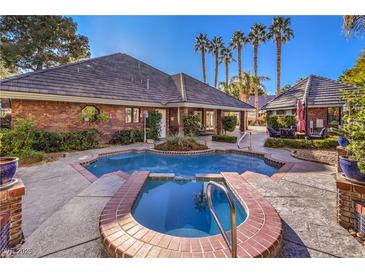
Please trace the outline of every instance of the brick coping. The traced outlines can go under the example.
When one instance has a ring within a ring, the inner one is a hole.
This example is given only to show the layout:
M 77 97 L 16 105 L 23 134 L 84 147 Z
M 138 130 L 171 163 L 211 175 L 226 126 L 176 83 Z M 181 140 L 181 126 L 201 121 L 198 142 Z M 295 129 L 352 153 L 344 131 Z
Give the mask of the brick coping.
M 221 235 L 197 238 L 191 238 L 177 237 L 153 231 L 139 224 L 132 216 L 131 209 L 143 185 L 149 176 L 149 172 L 145 171 L 133 173 L 106 205 L 100 216 L 99 226 L 102 242 L 109 256 L 126 258 L 135 257 L 143 258 L 150 257 L 172 257 L 179 258 L 190 257 L 223 258 L 230 257 L 230 253 Z M 265 199 L 238 173 L 221 173 L 227 184 L 244 207 L 247 213 L 247 219 L 237 227 L 238 245 L 237 249 L 238 257 L 246 258 L 267 257 L 277 257 L 280 253 L 282 245 L 282 224 L 279 215 L 269 202 Z
M 110 155 L 126 153 L 133 152 L 150 152 L 162 154 L 173 155 L 196 155 L 213 153 L 217 152 L 226 153 L 234 153 L 248 155 L 261 158 L 267 163 L 276 166 L 280 169 L 270 177 L 275 181 L 279 181 L 294 165 L 294 163 L 281 161 L 273 158 L 272 154 L 266 153 L 257 152 L 249 151 L 244 151 L 236 149 L 232 149 L 210 148 L 205 150 L 191 151 L 162 151 L 154 149 L 148 148 L 144 148 L 142 149 L 133 149 L 119 150 L 91 155 L 88 159 L 72 163 L 71 166 L 82 175 L 90 182 L 92 183 L 98 179 L 97 177 L 85 168 L 85 165 L 89 164 L 94 162 L 100 158 L 109 156 Z

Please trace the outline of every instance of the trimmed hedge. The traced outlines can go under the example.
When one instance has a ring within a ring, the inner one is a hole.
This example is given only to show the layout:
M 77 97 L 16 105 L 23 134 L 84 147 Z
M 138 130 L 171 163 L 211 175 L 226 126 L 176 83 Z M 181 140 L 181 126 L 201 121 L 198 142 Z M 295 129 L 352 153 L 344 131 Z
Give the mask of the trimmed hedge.
M 111 143 L 116 144 L 123 144 L 121 145 L 131 144 L 137 142 L 143 142 L 144 136 L 144 134 L 143 129 L 130 129 L 126 130 L 123 130 L 117 131 L 113 133 Z M 148 138 L 148 133 L 147 136 Z
M 222 125 L 225 132 L 228 131 L 233 132 L 235 129 L 238 121 L 236 116 L 225 116 L 222 121 Z
M 286 147 L 290 148 L 301 149 L 334 149 L 338 146 L 338 142 L 336 137 L 329 137 L 329 138 L 318 140 L 293 139 L 275 138 L 267 138 L 264 145 L 265 147 L 278 148 Z
M 212 135 L 212 141 L 221 142 L 231 143 L 235 143 L 237 142 L 237 138 L 236 136 L 222 135 Z
M 296 126 L 296 119 L 294 115 L 276 115 L 268 117 L 268 126 L 278 131 L 281 128 L 289 128 L 292 126 Z
M 183 137 L 178 135 L 174 135 L 167 138 L 166 142 L 163 143 L 155 146 L 156 151 L 157 150 L 166 151 L 189 151 L 204 150 L 208 149 L 208 147 L 204 145 L 199 143 L 192 137 Z

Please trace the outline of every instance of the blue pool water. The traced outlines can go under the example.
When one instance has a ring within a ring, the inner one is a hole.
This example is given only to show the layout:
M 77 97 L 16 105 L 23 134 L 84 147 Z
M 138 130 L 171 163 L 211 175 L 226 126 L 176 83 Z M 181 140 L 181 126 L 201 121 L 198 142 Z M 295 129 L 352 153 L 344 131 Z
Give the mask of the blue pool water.
M 133 207 L 132 212 L 133 217 L 142 225 L 152 230 L 173 236 L 184 237 L 202 237 L 219 234 L 220 233 L 210 212 L 209 208 L 204 200 L 198 200 L 199 195 L 206 187 L 206 183 L 193 180 L 148 180 L 144 185 Z M 225 230 L 230 230 L 230 221 L 229 206 L 224 193 L 216 188 L 212 188 L 212 200 L 215 211 Z M 231 193 L 236 209 L 236 220 L 237 226 L 243 222 L 247 216 L 246 212 L 232 193 Z
M 147 152 L 129 152 L 100 158 L 93 163 L 86 166 L 85 167 L 98 178 L 104 174 L 121 170 L 128 173 L 135 171 L 147 171 L 161 173 L 175 173 L 176 176 L 194 176 L 199 173 L 208 173 L 235 172 L 242 173 L 246 171 L 256 172 L 270 176 L 274 174 L 278 168 L 265 162 L 263 158 L 234 153 L 212 153 L 197 155 L 170 155 Z

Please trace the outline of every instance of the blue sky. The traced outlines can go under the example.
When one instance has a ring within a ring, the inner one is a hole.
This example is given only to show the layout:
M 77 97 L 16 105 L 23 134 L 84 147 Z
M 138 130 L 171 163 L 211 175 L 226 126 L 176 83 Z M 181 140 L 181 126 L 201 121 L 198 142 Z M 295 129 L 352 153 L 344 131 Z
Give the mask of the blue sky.
M 126 53 L 170 74 L 183 72 L 202 80 L 201 55 L 194 52 L 194 37 L 201 32 L 206 33 L 210 39 L 216 35 L 221 35 L 227 45 L 233 32 L 239 29 L 246 34 L 254 23 L 262 23 L 269 27 L 273 16 L 72 16 L 78 25 L 78 32 L 89 37 L 92 58 L 118 52 Z M 294 84 L 297 79 L 312 74 L 316 74 L 335 79 L 346 69 L 352 67 L 360 53 L 361 49 L 365 47 L 365 38 L 359 38 L 345 39 L 342 29 L 342 16 L 291 16 L 295 37 L 282 48 L 282 84 Z M 275 46 L 271 41 L 259 47 L 259 74 L 267 76 L 272 79 L 265 83 L 269 93 L 274 95 L 275 89 L 276 65 Z M 253 49 L 251 45 L 245 45 L 243 52 L 243 71 L 253 71 Z M 214 61 L 213 56 L 207 55 L 207 80 L 211 85 L 214 80 Z M 237 61 L 230 66 L 230 76 L 237 75 Z M 223 63 L 219 68 L 219 80 L 224 81 L 225 69 Z M 238 60 L 235 53 L 234 58 Z

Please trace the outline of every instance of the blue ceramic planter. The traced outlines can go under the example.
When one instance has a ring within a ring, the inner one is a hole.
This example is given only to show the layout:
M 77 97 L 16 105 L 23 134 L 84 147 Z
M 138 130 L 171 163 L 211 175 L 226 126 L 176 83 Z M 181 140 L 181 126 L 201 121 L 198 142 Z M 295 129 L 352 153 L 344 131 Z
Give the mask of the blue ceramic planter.
M 346 137 L 342 136 L 338 136 L 338 142 L 341 147 L 347 147 L 350 143 L 348 139 Z
M 10 182 L 13 178 L 15 174 L 16 170 L 18 166 L 18 161 L 19 159 L 15 157 L 0 157 L 0 185 L 2 185 Z
M 365 174 L 361 173 L 358 167 L 357 162 L 358 161 L 348 159 L 347 157 L 340 157 L 339 162 L 340 166 L 346 177 L 360 181 L 364 181 L 365 179 Z

